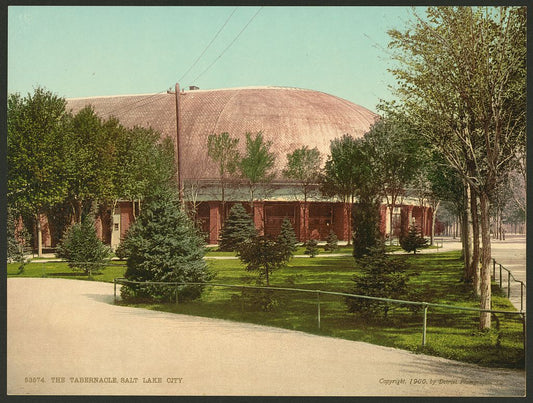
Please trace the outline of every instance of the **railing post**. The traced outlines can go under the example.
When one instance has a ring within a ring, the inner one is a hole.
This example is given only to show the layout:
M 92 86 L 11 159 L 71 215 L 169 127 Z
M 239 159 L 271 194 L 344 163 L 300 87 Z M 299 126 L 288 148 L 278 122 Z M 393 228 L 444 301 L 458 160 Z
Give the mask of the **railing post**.
M 118 303 L 117 302 L 116 289 L 116 278 L 114 278 L 114 304 Z
M 499 286 L 501 290 L 502 287 L 502 266 L 503 265 L 499 264 L 499 275 L 500 273 L 499 282 Z
M 321 312 L 320 295 L 320 291 L 317 291 L 317 313 L 318 325 L 318 329 L 322 328 L 321 327 Z
M 176 285 L 175 294 L 175 304 L 178 304 L 178 285 Z
M 523 343 L 524 353 L 525 355 L 526 347 L 526 342 L 527 344 L 526 335 L 526 314 L 525 312 L 520 316 L 522 316 L 523 328 Z
M 496 280 L 495 277 L 495 270 L 496 262 L 494 258 L 492 259 L 493 263 L 493 276 L 492 276 L 494 281 Z
M 424 308 L 423 327 L 423 333 L 422 342 L 422 346 L 425 346 L 426 344 L 426 340 L 427 322 L 427 315 L 428 305 L 426 304 L 424 304 Z
M 511 274 L 509 270 L 508 273 L 508 280 L 507 295 L 508 300 L 510 297 L 510 286 Z

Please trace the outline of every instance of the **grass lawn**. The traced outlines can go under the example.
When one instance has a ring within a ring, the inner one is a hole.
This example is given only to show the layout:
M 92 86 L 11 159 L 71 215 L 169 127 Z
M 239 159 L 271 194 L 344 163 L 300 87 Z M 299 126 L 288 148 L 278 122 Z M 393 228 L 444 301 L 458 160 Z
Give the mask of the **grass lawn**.
M 75 271 L 69 267 L 67 263 L 63 262 L 40 262 L 37 260 L 32 260 L 29 264 L 25 265 L 23 273 L 18 273 L 19 264 L 13 263 L 7 265 L 7 271 L 8 277 L 39 277 L 60 278 L 84 280 L 89 280 L 88 275 L 81 271 Z M 111 282 L 117 277 L 123 277 L 125 269 L 125 262 L 119 261 L 114 261 L 109 264 L 99 273 L 92 273 L 92 280 L 96 281 Z
M 385 320 L 382 316 L 368 320 L 347 312 L 344 297 L 321 295 L 321 329 L 317 325 L 317 301 L 316 294 L 282 291 L 274 291 L 275 304 L 270 312 L 266 312 L 254 307 L 249 297 L 243 297 L 241 289 L 207 286 L 200 300 L 177 304 L 138 304 L 139 307 L 157 310 L 260 324 L 388 346 L 494 367 L 524 368 L 522 325 L 519 315 L 497 315 L 499 322 L 493 317 L 493 330 L 481 333 L 477 328 L 480 314 L 430 307 L 428 311 L 427 328 L 427 343 L 425 347 L 421 347 L 423 315 L 422 311 L 414 312 L 395 304 Z M 469 286 L 461 282 L 462 265 L 458 251 L 428 254 L 410 255 L 406 260 L 413 266 L 408 270 L 411 286 L 417 289 L 419 301 L 479 308 L 479 303 L 470 290 Z M 334 257 L 322 253 L 314 258 L 294 258 L 287 268 L 274 272 L 271 278 L 271 286 L 342 292 L 350 292 L 352 278 L 355 273 L 353 258 L 349 256 Z M 64 263 L 32 263 L 26 266 L 23 274 L 17 274 L 17 264 L 8 264 L 8 275 L 14 277 L 50 277 L 87 279 L 87 275 L 73 271 Z M 246 272 L 239 260 L 208 260 L 209 267 L 218 274 L 212 283 L 241 285 L 247 283 L 252 285 L 256 274 Z M 125 268 L 123 262 L 114 262 L 99 274 L 93 275 L 94 280 L 109 281 L 122 276 Z M 493 309 L 504 310 L 516 310 L 495 285 L 493 291 Z M 217 256 L 221 252 L 211 251 L 207 255 Z
M 334 252 L 324 251 L 324 245 L 319 245 L 319 255 L 326 256 L 326 257 L 331 254 L 347 254 L 351 255 L 353 251 L 353 246 L 339 245 L 339 249 Z M 219 251 L 217 247 L 210 247 L 206 248 L 207 252 L 206 255 L 207 257 L 236 256 L 236 252 L 223 252 Z M 400 246 L 396 245 L 386 245 L 386 251 L 390 252 L 402 250 Z M 306 247 L 302 246 L 298 246 L 295 255 L 304 255 Z
M 403 307 L 396 305 L 385 320 L 381 317 L 368 320 L 347 312 L 344 297 L 321 295 L 321 329 L 317 324 L 317 300 L 315 294 L 281 291 L 275 291 L 276 306 L 268 313 L 253 307 L 248 298 L 243 298 L 241 289 L 211 286 L 206 288 L 201 300 L 177 304 L 140 304 L 139 306 L 156 310 L 261 324 L 399 348 L 487 366 L 518 368 L 523 368 L 524 363 L 522 325 L 518 315 L 498 315 L 500 330 L 495 329 L 497 320 L 493 319 L 493 329 L 488 332 L 479 332 L 478 327 L 479 313 L 429 307 L 427 325 L 427 343 L 425 347 L 421 347 L 423 315 L 422 311 L 414 313 Z M 419 292 L 419 301 L 479 308 L 479 303 L 470 290 L 470 286 L 461 282 L 462 265 L 459 252 L 409 255 L 408 262 L 412 265 L 410 282 Z M 329 257 L 324 253 L 314 258 L 294 258 L 287 268 L 273 273 L 271 280 L 271 286 L 342 292 L 350 292 L 351 280 L 355 271 L 352 257 Z M 239 260 L 209 260 L 208 264 L 218 275 L 212 282 L 223 284 L 242 284 L 250 281 L 254 274 L 245 272 Z M 514 307 L 494 285 L 493 290 L 493 309 L 515 311 Z

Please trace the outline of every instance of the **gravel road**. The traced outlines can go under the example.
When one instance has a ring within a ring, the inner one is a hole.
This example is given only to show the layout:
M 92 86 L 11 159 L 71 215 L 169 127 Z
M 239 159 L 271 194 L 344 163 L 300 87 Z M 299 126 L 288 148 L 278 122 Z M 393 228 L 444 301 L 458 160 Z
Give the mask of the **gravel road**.
M 306 334 L 299 332 L 220 320 L 165 313 L 113 305 L 113 284 L 60 279 L 8 278 L 7 394 L 112 395 L 218 395 L 411 396 L 523 396 L 525 392 L 525 372 L 517 370 L 491 369 L 369 344 Z

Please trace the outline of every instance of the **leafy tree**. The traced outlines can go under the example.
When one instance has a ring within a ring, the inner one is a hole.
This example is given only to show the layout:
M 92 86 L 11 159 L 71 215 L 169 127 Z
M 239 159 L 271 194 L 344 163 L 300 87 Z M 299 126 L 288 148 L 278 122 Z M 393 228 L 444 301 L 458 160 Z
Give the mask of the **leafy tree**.
M 266 282 L 266 286 L 270 286 L 270 277 L 273 271 L 285 267 L 290 257 L 287 253 L 287 246 L 263 236 L 256 236 L 241 243 L 238 248 L 238 255 L 240 259 L 246 266 L 246 271 L 255 271 L 259 272 L 260 279 L 264 278 Z
M 31 215 L 36 224 L 38 256 L 42 256 L 42 240 L 41 217 L 46 208 L 64 200 L 68 186 L 64 174 L 64 150 L 65 142 L 63 134 L 66 100 L 38 86 L 32 93 L 23 98 L 18 94 L 11 94 L 8 98 L 8 132 L 7 141 L 8 193 L 7 197 L 9 205 L 22 215 Z
M 138 218 L 128 232 L 124 244 L 129 253 L 125 278 L 132 281 L 143 282 L 147 281 L 158 282 L 205 282 L 211 280 L 213 276 L 209 271 L 203 258 L 205 254 L 204 246 L 202 238 L 187 215 L 182 209 L 175 190 L 161 190 L 156 194 L 152 195 L 145 201 L 145 205 Z M 163 300 L 169 301 L 175 298 L 176 286 L 147 285 L 127 284 L 122 287 L 122 297 L 126 300 L 144 299 Z M 194 299 L 201 295 L 204 286 L 192 285 L 179 288 L 179 300 Z
M 104 129 L 102 120 L 96 114 L 91 106 L 87 106 L 68 119 L 68 142 L 65 154 L 65 172 L 68 182 L 68 199 L 72 206 L 74 213 L 74 221 L 79 223 L 83 214 L 91 207 L 92 203 L 111 198 L 113 190 L 112 175 L 112 165 L 115 155 L 114 139 L 108 136 Z
M 365 156 L 364 145 L 362 139 L 356 139 L 346 134 L 340 138 L 332 140 L 330 144 L 330 154 L 327 159 L 325 165 L 321 183 L 321 192 L 325 195 L 331 197 L 337 196 L 346 203 L 353 203 L 359 191 L 369 180 L 368 176 L 370 168 L 368 164 L 368 160 Z
M 300 148 L 295 150 L 291 153 L 287 154 L 287 163 L 285 168 L 283 171 L 283 175 L 288 178 L 298 182 L 302 191 L 304 204 L 304 207 L 307 211 L 308 205 L 308 199 L 312 192 L 314 186 L 320 181 L 321 169 L 321 155 L 317 147 L 310 149 L 306 146 Z M 307 213 L 304 216 L 304 228 L 308 228 L 307 217 Z M 304 240 L 307 240 L 307 234 L 304 234 Z
M 327 159 L 325 164 L 321 187 L 322 193 L 327 196 L 336 196 L 340 198 L 345 202 L 353 202 L 357 188 L 360 182 L 360 176 L 358 170 L 360 166 L 358 162 L 361 160 L 361 151 L 360 146 L 361 140 L 357 140 L 346 134 L 340 138 L 332 140 L 330 144 L 330 154 Z
M 374 178 L 380 186 L 381 195 L 386 198 L 389 213 L 390 231 L 389 238 L 392 242 L 394 228 L 392 224 L 393 220 L 393 210 L 397 203 L 404 195 L 407 187 L 415 175 L 419 166 L 419 144 L 406 122 L 390 117 L 378 121 L 372 126 L 369 132 L 365 134 L 365 141 L 368 147 L 367 149 L 370 154 L 370 162 L 374 169 Z
M 405 259 L 390 256 L 385 253 L 383 246 L 379 246 L 371 249 L 370 253 L 359 259 L 356 259 L 356 265 L 357 269 L 360 274 L 355 275 L 352 280 L 355 283 L 350 292 L 354 294 L 392 299 L 409 299 L 409 293 L 408 282 L 409 278 L 405 271 L 406 267 Z M 380 313 L 386 318 L 388 313 L 392 306 L 391 303 L 361 298 L 352 298 L 348 297 L 346 301 L 349 312 L 357 313 L 364 317 L 374 317 Z
M 415 225 L 411 224 L 408 229 L 408 233 L 400 238 L 400 246 L 407 252 L 412 252 L 416 254 L 417 249 L 427 247 L 428 241 L 422 236 L 418 230 Z
M 276 240 L 279 244 L 284 246 L 287 254 L 291 257 L 297 249 L 298 242 L 292 225 L 291 221 L 285 218 L 282 223 L 280 233 Z
M 326 245 L 325 243 L 324 249 L 325 251 L 334 252 L 334 251 L 338 250 L 339 246 L 338 245 L 338 239 L 334 231 L 330 231 L 330 232 L 326 240 Z
M 480 288 L 482 310 L 491 308 L 491 283 L 490 208 L 499 177 L 509 171 L 516 163 L 516 156 L 523 148 L 525 134 L 526 96 L 526 7 L 432 7 L 427 9 L 427 19 L 417 17 L 405 33 L 394 30 L 389 32 L 393 40 L 389 46 L 395 51 L 394 58 L 399 61 L 398 67 L 391 71 L 399 79 L 396 93 L 401 101 L 401 106 L 417 125 L 417 131 L 442 152 L 448 162 L 461 176 L 479 202 L 480 223 L 482 244 L 482 260 Z M 480 329 L 490 329 L 491 316 L 489 312 L 482 312 L 480 318 Z
M 305 248 L 306 248 L 304 252 L 305 254 L 310 255 L 311 258 L 313 258 L 319 254 L 318 243 L 316 239 L 310 239 L 304 243 Z
M 69 262 L 69 266 L 75 269 L 79 268 L 89 275 L 100 270 L 110 256 L 110 249 L 97 237 L 94 221 L 89 214 L 79 223 L 75 223 L 67 229 L 56 249 L 57 257 L 63 258 Z
M 254 214 L 254 203 L 259 184 L 268 182 L 272 180 L 273 176 L 272 170 L 274 165 L 275 159 L 274 153 L 270 152 L 270 148 L 273 142 L 264 140 L 261 130 L 253 138 L 251 133 L 246 133 L 246 143 L 245 152 L 239 164 L 239 167 L 242 177 L 247 181 L 249 190 L 251 211 L 252 211 L 252 218 Z
M 107 122 L 109 126 L 107 130 L 116 132 L 117 144 L 117 157 L 115 161 L 113 181 L 115 190 L 114 199 L 114 204 L 120 199 L 129 200 L 140 205 L 140 201 L 149 196 L 169 187 L 175 186 L 175 174 L 174 151 L 172 142 L 169 138 L 162 139 L 157 131 L 140 127 L 135 127 L 128 130 L 118 127 L 113 127 L 111 122 Z
M 254 237 L 257 233 L 252 220 L 242 205 L 243 204 L 235 204 L 230 210 L 228 218 L 227 218 L 221 231 L 219 242 L 219 249 L 222 251 L 233 251 L 237 250 L 240 244 L 245 241 Z
M 240 156 L 238 148 L 239 138 L 233 138 L 226 132 L 219 134 L 212 134 L 208 136 L 208 156 L 217 164 L 220 181 L 221 194 L 222 212 L 222 222 L 225 222 L 226 210 L 225 206 L 226 200 L 226 188 L 228 179 L 235 174 L 239 163 Z

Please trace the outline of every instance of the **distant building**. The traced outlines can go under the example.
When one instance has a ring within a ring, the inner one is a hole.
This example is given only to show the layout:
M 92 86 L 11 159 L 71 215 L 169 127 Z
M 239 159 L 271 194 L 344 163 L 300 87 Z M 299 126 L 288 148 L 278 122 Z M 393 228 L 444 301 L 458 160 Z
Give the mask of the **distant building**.
M 340 240 L 347 240 L 351 235 L 349 224 L 350 205 L 333 199 L 324 199 L 318 195 L 310 200 L 306 209 L 297 186 L 281 176 L 287 154 L 302 146 L 317 147 L 325 159 L 329 153 L 330 141 L 345 134 L 361 138 L 369 129 L 378 115 L 365 108 L 335 96 L 312 90 L 278 87 L 254 87 L 205 90 L 191 87 L 186 91 L 170 92 L 157 94 L 114 96 L 68 99 L 66 107 L 75 113 L 87 105 L 92 105 L 96 113 L 103 118 L 115 116 L 127 127 L 139 126 L 150 127 L 173 139 L 176 152 L 179 126 L 179 180 L 182 185 L 184 197 L 191 208 L 195 208 L 197 220 L 206 234 L 208 243 L 217 243 L 222 224 L 222 216 L 217 168 L 207 155 L 207 139 L 209 135 L 225 132 L 240 139 L 239 147 L 244 148 L 245 133 L 262 131 L 265 139 L 273 142 L 272 150 L 276 155 L 275 169 L 278 175 L 271 184 L 260 192 L 260 201 L 255 202 L 253 219 L 260 232 L 267 235 L 275 235 L 279 232 L 282 220 L 287 217 L 293 223 L 297 237 L 302 240 L 309 236 L 324 240 L 332 229 Z M 413 219 L 429 235 L 432 212 L 429 208 L 417 206 L 415 202 L 404 201 L 405 204 L 394 208 L 393 226 L 397 232 Z M 131 224 L 134 216 L 131 202 L 120 202 L 112 215 L 112 229 L 101 222 L 97 223 L 101 234 L 111 233 L 111 246 L 116 246 Z M 233 203 L 240 202 L 250 211 L 246 189 L 236 180 L 226 196 L 228 212 Z M 384 204 L 381 209 L 381 231 L 388 232 L 391 224 L 388 219 L 387 209 Z

